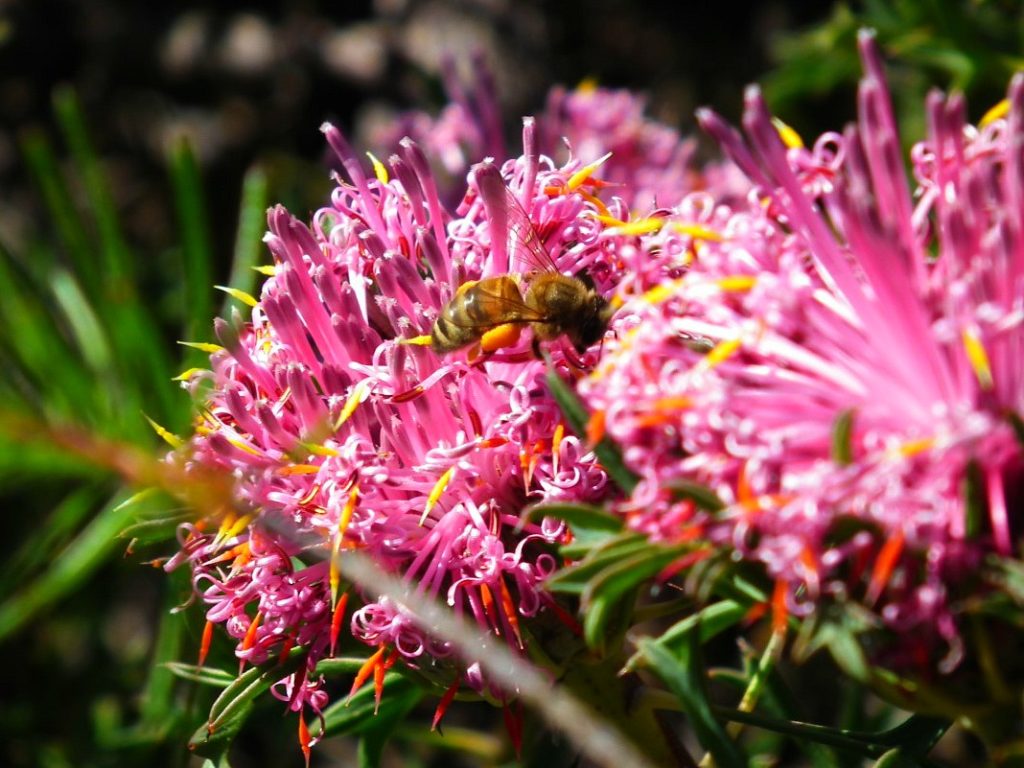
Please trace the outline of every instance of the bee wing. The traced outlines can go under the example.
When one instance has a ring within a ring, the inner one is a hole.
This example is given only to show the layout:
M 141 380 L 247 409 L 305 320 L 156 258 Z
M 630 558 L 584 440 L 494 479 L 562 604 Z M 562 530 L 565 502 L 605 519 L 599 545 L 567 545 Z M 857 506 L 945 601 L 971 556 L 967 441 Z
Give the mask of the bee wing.
M 529 274 L 539 272 L 559 272 L 555 264 L 523 207 L 505 184 L 497 167 L 489 162 L 476 165 L 475 178 L 491 224 L 493 239 L 499 240 L 504 232 L 503 245 L 508 257 L 508 271 Z
M 548 318 L 529 306 L 522 300 L 502 291 L 502 281 L 511 280 L 509 276 L 499 276 L 482 280 L 467 291 L 467 299 L 487 308 L 486 319 L 477 319 L 467 318 L 464 322 L 453 313 L 446 315 L 445 320 L 456 327 L 478 329 L 488 329 L 509 323 L 545 322 Z

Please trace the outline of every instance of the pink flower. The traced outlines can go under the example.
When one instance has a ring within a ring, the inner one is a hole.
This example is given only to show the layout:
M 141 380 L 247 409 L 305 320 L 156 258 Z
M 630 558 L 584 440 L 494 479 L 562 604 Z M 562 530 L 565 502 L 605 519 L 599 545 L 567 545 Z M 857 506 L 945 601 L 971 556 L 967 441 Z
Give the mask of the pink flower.
M 635 287 L 597 370 L 582 388 L 591 407 L 605 412 L 606 428 L 642 481 L 621 508 L 634 526 L 659 538 L 700 537 L 762 562 L 771 576 L 787 585 L 790 611 L 806 615 L 820 600 L 859 600 L 878 609 L 882 625 L 898 633 L 892 660 L 906 662 L 905 652 L 942 650 L 933 630 L 946 642 L 945 670 L 958 661 L 957 597 L 970 591 L 977 564 L 989 553 L 1010 554 L 1023 529 L 1017 494 L 1024 474 L 1022 443 L 1014 433 L 1024 399 L 1024 76 L 1010 85 L 1010 116 L 979 129 L 965 124 L 963 99 L 934 94 L 928 99 L 929 137 L 912 152 L 916 188 L 909 190 L 879 56 L 870 35 L 861 36 L 866 75 L 860 86 L 859 123 L 808 148 L 785 147 L 756 88 L 746 94 L 745 139 L 708 111 L 700 113 L 701 122 L 756 185 L 749 205 L 701 209 L 705 225 L 717 234 L 697 243 L 684 275 L 657 260 Z M 709 485 L 725 506 L 721 511 L 702 509 L 675 491 L 681 479 Z M 640 248 L 662 258 L 668 223 Z M 693 215 L 675 211 L 668 221 L 691 221 Z
M 253 665 L 295 646 L 307 649 L 307 664 L 275 691 L 296 710 L 307 704 L 318 712 L 328 697 L 312 674 L 316 661 L 334 651 L 346 590 L 334 562 L 355 547 L 416 585 L 417 594 L 439 599 L 519 650 L 526 641 L 518 623 L 551 602 L 540 585 L 557 566 L 548 546 L 563 539 L 564 525 L 549 519 L 513 533 L 524 505 L 541 500 L 601 500 L 608 481 L 591 452 L 561 426 L 561 414 L 543 383 L 544 365 L 529 353 L 529 333 L 517 345 L 476 361 L 459 352 L 441 358 L 420 341 L 458 285 L 509 270 L 509 255 L 499 244 L 507 234 L 493 215 L 495 205 L 472 184 L 456 216 L 443 209 L 424 155 L 408 140 L 375 179 L 366 175 L 338 130 L 328 125 L 323 130 L 349 175 L 308 227 L 280 207 L 270 210 L 266 241 L 276 265 L 248 319 L 217 320 L 215 331 L 224 348 L 211 355 L 212 372 L 191 378 L 190 387 L 203 400 L 189 461 L 232 473 L 238 507 L 214 532 L 192 524 L 181 531 L 181 552 L 167 567 L 189 562 L 196 592 L 208 607 L 207 617 L 237 639 L 236 656 Z M 608 247 L 592 196 L 570 182 L 580 162 L 558 168 L 535 153 L 532 121 L 524 132 L 526 155 L 501 166 L 504 183 L 525 208 L 555 263 L 567 271 L 588 266 L 606 292 L 612 286 Z M 402 606 L 384 600 L 364 604 L 349 620 L 353 637 L 386 650 L 379 663 L 402 662 L 427 669 L 452 653 Z M 438 672 L 482 691 L 489 687 L 471 660 L 443 662 Z M 556 365 L 564 367 L 563 343 L 549 344 Z M 591 364 L 597 359 L 594 349 L 583 356 Z M 475 174 L 499 172 L 483 165 Z

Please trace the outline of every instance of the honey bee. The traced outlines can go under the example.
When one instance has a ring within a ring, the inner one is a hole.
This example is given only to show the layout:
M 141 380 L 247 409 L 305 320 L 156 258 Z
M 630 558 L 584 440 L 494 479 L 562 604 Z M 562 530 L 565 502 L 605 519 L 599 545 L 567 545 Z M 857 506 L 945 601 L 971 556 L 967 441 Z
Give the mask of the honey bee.
M 559 272 L 522 207 L 504 184 L 499 171 L 493 164 L 486 163 L 476 166 L 475 179 L 494 231 L 507 230 L 510 265 L 525 257 L 529 269 L 526 274 L 502 274 L 463 284 L 443 308 L 431 330 L 431 346 L 436 353 L 445 354 L 479 341 L 484 353 L 514 343 L 523 327 L 529 326 L 533 332 L 532 348 L 535 356 L 540 357 L 540 342 L 553 340 L 564 335 L 580 355 L 604 336 L 615 309 L 595 289 L 587 276 L 575 277 Z

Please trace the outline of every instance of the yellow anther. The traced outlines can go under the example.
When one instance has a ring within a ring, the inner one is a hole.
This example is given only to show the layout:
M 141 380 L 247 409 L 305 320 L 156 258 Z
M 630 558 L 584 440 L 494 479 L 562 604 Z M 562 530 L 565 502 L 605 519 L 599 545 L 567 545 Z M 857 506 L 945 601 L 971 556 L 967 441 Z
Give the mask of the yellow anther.
M 739 350 L 741 343 L 740 339 L 728 339 L 720 342 L 703 358 L 702 362 L 707 368 L 711 368 L 720 364 L 732 356 Z
M 194 367 L 187 369 L 171 380 L 174 381 L 188 381 L 195 376 L 206 371 L 206 369 Z
M 224 432 L 223 435 L 228 442 L 233 446 L 244 452 L 254 456 L 262 456 L 262 453 L 245 442 L 238 436 L 229 432 Z
M 631 236 L 647 234 L 658 231 L 665 225 L 666 221 L 664 218 L 659 218 L 649 217 L 621 223 L 610 228 L 615 234 L 627 236 Z
M 272 264 L 270 265 L 263 265 L 253 266 L 252 269 L 257 272 L 263 275 L 270 277 L 274 276 L 276 274 L 277 266 Z
M 419 335 L 408 338 L 402 338 L 398 339 L 397 343 L 403 345 L 431 346 L 432 340 L 432 335 Z
M 346 531 L 357 503 L 359 491 L 358 485 L 355 485 L 350 492 L 349 497 L 345 504 L 339 517 L 338 526 L 338 534 L 343 537 Z
M 683 234 L 687 234 L 696 239 L 719 242 L 724 239 L 721 234 L 707 227 L 697 224 L 677 222 L 672 222 L 672 227 L 677 231 Z
M 729 292 L 742 292 L 751 290 L 756 284 L 758 278 L 748 275 L 735 275 L 721 278 L 716 281 L 717 285 L 722 291 Z
M 361 380 L 354 386 L 333 427 L 335 432 L 352 416 L 359 404 L 363 402 L 369 394 L 369 386 L 365 380 Z
M 623 226 L 629 222 L 615 218 L 609 214 L 601 214 L 594 216 L 597 220 L 609 227 L 614 227 Z
M 968 360 L 977 378 L 982 389 L 988 390 L 992 388 L 993 381 L 990 363 L 987 353 L 981 341 L 971 329 L 965 329 L 962 333 L 962 339 Z
M 936 440 L 933 436 L 909 441 L 899 446 L 898 450 L 898 454 L 905 458 L 909 458 L 929 450 L 934 447 Z
M 978 125 L 983 128 L 991 123 L 1008 115 L 1010 108 L 1010 103 L 1008 99 L 1003 99 L 988 110 L 980 120 Z
M 645 292 L 641 298 L 651 304 L 659 304 L 671 297 L 682 284 L 682 280 L 678 279 L 672 281 L 664 282 L 657 285 Z
M 570 191 L 574 190 L 589 179 L 597 169 L 607 161 L 613 153 L 609 152 L 604 155 L 593 162 L 583 167 L 571 175 L 567 182 L 567 187 Z
M 383 184 L 387 184 L 389 180 L 389 176 L 385 166 L 372 152 L 367 151 L 366 153 L 372 164 L 376 178 Z
M 278 471 L 278 474 L 285 476 L 315 474 L 319 472 L 321 468 L 320 466 L 311 464 L 293 464 L 281 467 Z
M 157 435 L 173 448 L 179 448 L 185 443 L 182 439 L 159 424 L 148 416 L 144 416 Z
M 227 286 L 215 285 L 215 288 L 224 292 L 243 303 L 251 307 L 255 307 L 258 303 L 257 299 L 250 294 L 242 290 Z
M 443 473 L 431 491 L 429 495 L 422 514 L 419 521 L 419 525 L 423 525 L 429 514 L 440 498 L 455 472 L 454 465 Z
M 609 216 L 609 210 L 605 204 L 597 196 L 583 190 L 579 190 L 579 194 L 587 201 L 593 204 L 597 209 L 600 216 Z
M 247 528 L 253 519 L 252 515 L 243 515 L 232 522 L 230 526 L 226 525 L 222 526 L 217 536 L 223 540 L 228 540 L 233 538 Z
M 556 426 L 553 433 L 551 451 L 552 449 L 552 474 L 557 476 L 559 468 L 560 445 L 564 437 L 565 428 L 563 423 L 559 422 Z
M 804 148 L 804 142 L 798 133 L 790 126 L 777 117 L 773 117 L 772 122 L 784 144 L 789 148 Z
M 597 77 L 589 76 L 580 81 L 576 88 L 577 93 L 584 94 L 590 94 L 596 91 L 598 87 L 598 82 Z
M 178 341 L 177 343 L 180 345 L 192 348 L 211 354 L 224 350 L 224 346 L 206 342 L 194 342 Z
M 483 352 L 491 352 L 511 346 L 517 342 L 522 330 L 522 324 L 516 323 L 505 323 L 487 331 L 480 337 L 480 347 Z
M 339 451 L 322 444 L 314 443 L 303 443 L 301 446 L 311 454 L 326 457 L 337 457 L 341 455 Z

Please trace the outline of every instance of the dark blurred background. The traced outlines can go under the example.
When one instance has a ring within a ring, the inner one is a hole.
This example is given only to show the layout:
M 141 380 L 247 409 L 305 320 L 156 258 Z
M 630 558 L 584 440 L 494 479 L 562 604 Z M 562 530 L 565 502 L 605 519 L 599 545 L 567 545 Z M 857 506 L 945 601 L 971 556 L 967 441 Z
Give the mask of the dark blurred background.
M 77 95 L 112 189 L 125 233 L 156 302 L 180 301 L 180 293 L 160 282 L 179 239 L 166 157 L 182 136 L 188 137 L 200 162 L 217 282 L 225 282 L 235 234 L 243 174 L 257 162 L 268 172 L 271 202 L 283 202 L 300 217 L 324 202 L 330 186 L 319 124 L 330 118 L 358 141 L 399 111 L 412 108 L 435 112 L 446 103 L 439 70 L 443 55 L 454 56 L 468 78 L 470 52 L 482 50 L 495 74 L 507 123 L 541 108 L 550 85 L 575 85 L 585 79 L 644 92 L 650 114 L 690 135 L 695 107 L 705 104 L 736 120 L 746 82 L 765 81 L 772 106 L 807 138 L 840 126 L 855 115 L 856 28 L 864 23 L 878 28 L 909 136 L 920 135 L 920 98 L 929 84 L 964 88 L 972 99 L 972 119 L 999 98 L 1011 71 L 1021 67 L 1021 6 L 1011 0 L 831 4 L 772 1 L 695 3 L 600 0 L 421 0 L 143 3 L 124 0 L 0 0 L 0 244 L 29 264 L 36 249 L 58 250 L 50 215 L 21 158 L 27 136 L 49 135 L 64 158 L 51 101 L 56 88 L 69 85 Z M 131 558 L 115 556 L 54 605 L 41 604 L 39 616 L 4 643 L 0 690 L 0 765 L 180 765 L 188 759 L 182 748 L 166 759 L 141 743 L 135 752 L 123 728 L 136 716 L 158 625 L 170 605 L 167 593 L 185 594 L 188 586 Z M 0 490 L 8 524 L 0 551 L 3 561 L 67 489 L 21 483 Z M 278 707 L 268 706 L 260 716 L 267 727 L 248 730 L 234 764 L 259 766 L 281 759 L 301 764 Z M 316 760 L 351 761 L 343 746 L 323 746 Z M 55 552 L 74 535 L 73 527 L 50 538 Z M 180 657 L 192 659 L 200 626 L 190 626 L 191 641 Z M 95 497 L 112 492 L 111 478 L 98 479 Z M 179 747 L 195 721 L 173 731 Z M 232 662 L 225 643 L 219 662 Z

